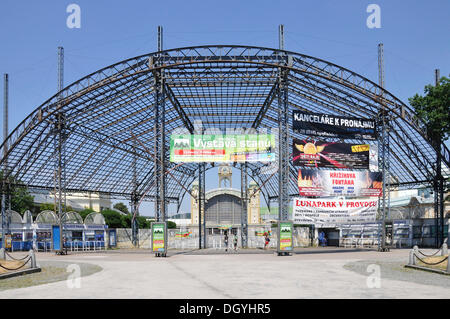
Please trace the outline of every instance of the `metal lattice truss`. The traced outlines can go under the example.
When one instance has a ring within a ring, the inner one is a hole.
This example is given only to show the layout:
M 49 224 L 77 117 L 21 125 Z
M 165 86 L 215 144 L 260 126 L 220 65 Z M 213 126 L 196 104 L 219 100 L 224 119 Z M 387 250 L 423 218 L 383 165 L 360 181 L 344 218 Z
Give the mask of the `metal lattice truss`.
M 433 180 L 436 154 L 424 129 L 411 108 L 373 82 L 349 70 L 323 60 L 292 52 L 257 47 L 216 45 L 182 48 L 153 53 L 126 60 L 100 70 L 85 77 L 65 88 L 26 117 L 1 146 L 1 165 L 7 165 L 7 172 L 31 188 L 55 189 L 55 164 L 58 154 L 58 140 L 62 137 L 64 145 L 64 161 L 63 188 L 67 191 L 99 192 L 120 198 L 130 198 L 135 194 L 152 199 L 158 195 L 155 179 L 155 159 L 147 150 L 155 150 L 155 120 L 163 117 L 155 117 L 158 102 L 164 113 L 166 169 L 172 174 L 167 176 L 166 199 L 180 203 L 187 192 L 180 184 L 188 187 L 198 176 L 198 164 L 189 163 L 180 166 L 169 162 L 168 138 L 174 129 L 185 128 L 192 133 L 200 121 L 204 129 L 218 128 L 224 132 L 228 129 L 254 128 L 271 130 L 279 127 L 281 104 L 287 103 L 287 118 L 289 155 L 293 138 L 306 138 L 291 131 L 292 110 L 297 109 L 330 114 L 378 119 L 383 108 L 387 109 L 390 144 L 390 173 L 394 178 L 393 183 L 402 186 L 428 184 Z M 278 174 L 263 174 L 264 163 L 248 163 L 248 175 L 260 185 L 266 201 L 277 198 L 279 193 Z M 288 192 L 291 196 L 299 192 L 296 185 L 297 171 L 289 160 L 285 165 L 289 165 Z M 450 166 L 450 152 L 442 144 L 443 171 Z M 354 139 L 348 142 L 363 143 Z

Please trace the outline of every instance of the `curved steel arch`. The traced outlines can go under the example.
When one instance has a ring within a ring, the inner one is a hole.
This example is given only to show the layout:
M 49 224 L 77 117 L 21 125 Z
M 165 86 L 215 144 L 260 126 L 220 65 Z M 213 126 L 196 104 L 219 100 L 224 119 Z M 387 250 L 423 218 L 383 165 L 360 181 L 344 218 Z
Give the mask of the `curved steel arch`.
M 76 191 L 93 191 L 127 197 L 135 191 L 131 185 L 130 167 L 134 161 L 139 172 L 137 192 L 142 194 L 153 178 L 153 160 L 143 148 L 132 144 L 131 131 L 151 148 L 155 105 L 155 78 L 163 72 L 167 87 L 166 106 L 166 127 L 170 130 L 180 127 L 191 129 L 195 120 L 201 120 L 206 128 L 248 127 L 273 128 L 277 126 L 277 112 L 279 107 L 275 93 L 281 69 L 287 72 L 289 110 L 296 109 L 314 110 L 332 114 L 355 115 L 377 118 L 383 108 L 388 110 L 391 141 L 392 169 L 400 186 L 428 183 L 432 180 L 436 154 L 422 124 L 417 119 L 412 109 L 386 90 L 354 72 L 327 61 L 298 53 L 268 48 L 248 46 L 217 45 L 190 47 L 154 52 L 125 60 L 99 70 L 71 84 L 45 102 L 22 121 L 10 134 L 0 148 L 3 155 L 0 165 L 8 165 L 8 171 L 30 187 L 53 188 L 51 160 L 55 158 L 54 143 L 56 139 L 54 128 L 58 114 L 64 114 L 69 137 L 63 142 L 68 152 L 66 189 Z M 174 173 L 181 183 L 188 183 L 198 167 L 188 163 L 184 168 L 177 168 Z M 268 198 L 277 197 L 276 176 L 272 176 L 265 187 Z M 179 200 L 182 196 L 176 183 L 169 180 L 168 199 Z M 445 165 L 450 166 L 450 154 L 445 145 L 440 145 Z M 292 194 L 296 193 L 295 184 L 291 179 L 289 186 Z M 265 165 L 255 164 L 250 168 L 256 172 Z M 294 167 L 289 168 L 294 175 Z

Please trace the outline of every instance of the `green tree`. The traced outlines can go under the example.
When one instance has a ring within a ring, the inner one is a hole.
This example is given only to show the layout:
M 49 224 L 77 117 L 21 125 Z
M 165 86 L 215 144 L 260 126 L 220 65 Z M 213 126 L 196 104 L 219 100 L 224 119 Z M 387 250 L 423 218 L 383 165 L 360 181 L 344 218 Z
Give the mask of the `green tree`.
M 176 223 L 171 221 L 167 221 L 167 225 L 168 229 L 172 229 L 176 228 Z
M 123 227 L 122 222 L 122 218 L 121 220 L 122 215 L 116 211 L 109 209 L 105 209 L 100 213 L 102 213 L 105 219 L 105 223 L 107 224 L 109 228 L 121 228 Z
M 449 138 L 450 134 L 450 79 L 446 77 L 442 77 L 439 81 L 439 85 L 426 85 L 424 91 L 425 95 L 423 96 L 417 94 L 413 97 L 409 99 L 410 104 L 414 107 L 417 115 L 424 123 L 427 134 L 432 140 L 433 146 L 436 150 L 440 150 L 440 145 Z M 450 180 L 446 180 L 444 183 L 445 192 L 450 191 Z M 450 200 L 450 196 L 447 196 L 446 201 Z
M 30 195 L 27 188 L 25 187 L 17 187 L 13 190 L 11 198 L 11 206 L 12 210 L 16 211 L 22 214 L 27 210 L 28 210 L 32 211 L 34 207 L 34 196 Z
M 124 203 L 121 202 L 117 203 L 112 207 L 126 214 L 129 214 L 129 212 L 128 208 Z
M 88 215 L 91 213 L 96 212 L 93 209 L 87 208 L 85 209 L 84 209 L 80 211 L 79 212 L 80 215 L 83 219 L 84 221 L 87 216 Z
M 417 94 L 408 100 L 414 108 L 418 117 L 424 122 L 427 135 L 432 138 L 435 147 L 444 141 L 447 140 L 450 134 L 450 79 L 446 77 L 442 77 L 437 86 L 431 85 L 425 86 L 424 91 L 425 95 L 423 96 Z
M 137 218 L 140 230 L 141 229 L 146 228 L 146 229 L 150 228 L 150 221 L 147 221 L 147 217 L 142 216 L 138 216 L 135 218 Z
M 40 209 L 40 211 L 48 210 L 55 211 L 55 205 L 54 203 L 41 203 L 39 207 Z M 73 210 L 73 209 L 69 204 L 66 208 L 63 203 L 62 206 L 62 208 L 64 212 L 74 211 Z M 56 210 L 57 212 L 58 210 L 58 209 Z
M 121 215 L 121 222 L 122 228 L 131 228 L 131 222 L 132 218 L 131 214 L 126 214 L 128 215 Z
M 26 186 L 23 186 L 23 183 L 19 180 L 17 180 L 14 176 L 10 176 L 5 180 L 9 186 L 9 191 L 11 195 L 11 209 L 19 213 L 23 213 L 27 210 L 34 211 L 34 196 L 31 196 Z M 0 186 L 4 185 L 3 184 L 3 171 L 0 171 Z

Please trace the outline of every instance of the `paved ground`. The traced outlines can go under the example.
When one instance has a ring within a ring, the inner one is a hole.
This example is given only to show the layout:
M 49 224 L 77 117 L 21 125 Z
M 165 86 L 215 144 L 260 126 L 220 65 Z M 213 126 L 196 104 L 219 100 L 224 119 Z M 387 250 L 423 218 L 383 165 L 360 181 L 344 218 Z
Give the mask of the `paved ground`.
M 401 265 L 408 260 L 409 250 L 396 250 L 386 253 L 380 253 L 375 251 L 332 248 L 317 249 L 299 249 L 291 256 L 278 257 L 271 251 L 257 254 L 260 250 L 241 251 L 224 254 L 213 250 L 205 251 L 172 251 L 169 258 L 156 258 L 147 251 L 140 250 L 114 251 L 57 256 L 43 253 L 38 254 L 38 261 L 53 262 L 88 263 L 100 266 L 103 270 L 80 279 L 80 288 L 73 288 L 74 281 L 63 281 L 31 287 L 0 291 L 0 298 L 409 298 L 450 298 L 450 277 L 418 271 L 404 269 Z M 377 271 L 372 273 L 373 269 L 379 269 L 379 282 L 376 276 Z

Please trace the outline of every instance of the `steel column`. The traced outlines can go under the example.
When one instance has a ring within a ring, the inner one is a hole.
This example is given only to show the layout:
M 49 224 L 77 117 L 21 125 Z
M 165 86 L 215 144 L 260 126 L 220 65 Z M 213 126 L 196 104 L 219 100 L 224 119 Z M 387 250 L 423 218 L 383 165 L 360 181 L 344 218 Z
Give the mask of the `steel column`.
M 386 216 L 390 217 L 390 185 L 391 181 L 390 174 L 390 142 L 389 123 L 386 121 L 390 120 L 384 101 L 384 91 L 382 91 L 379 97 L 381 106 L 381 110 L 379 114 L 378 123 L 379 133 L 378 131 L 379 141 L 379 161 L 382 171 L 382 192 L 381 205 L 382 221 L 381 240 L 378 241 L 378 251 L 384 251 L 388 250 L 386 247 Z M 384 63 L 384 47 L 381 42 L 378 46 L 378 60 L 379 82 L 379 87 L 384 88 L 385 84 Z
M 68 135 L 67 134 L 66 121 L 63 113 L 57 113 L 54 125 L 53 132 L 56 136 L 54 140 L 56 155 L 55 162 L 55 177 L 54 181 L 55 197 L 59 219 L 60 235 L 60 249 L 59 253 L 63 254 L 63 228 L 62 219 L 64 212 L 66 209 L 63 204 L 63 193 L 65 197 L 65 179 L 64 181 L 65 173 L 65 142 Z
M 165 103 L 165 88 L 163 83 L 163 79 L 161 76 L 161 83 L 160 87 L 161 93 L 161 98 L 158 104 L 159 104 L 161 109 L 161 113 L 160 129 L 161 140 L 160 145 L 160 175 L 159 173 L 160 181 L 160 185 L 161 191 L 160 189 L 161 201 L 161 221 L 164 222 L 166 221 L 166 210 L 167 206 L 166 197 L 167 193 L 166 172 L 166 165 L 167 167 L 166 158 L 166 135 L 165 120 L 166 116 Z
M 289 112 L 288 95 L 288 69 L 280 67 L 278 70 L 278 86 L 276 87 L 278 99 L 278 155 L 279 166 L 278 169 L 278 200 L 279 212 L 278 221 L 289 220 L 289 210 L 288 206 L 289 200 L 289 194 L 288 190 L 289 180 L 289 127 L 288 116 Z M 284 51 L 284 25 L 280 24 L 279 27 L 279 49 Z M 293 60 L 283 52 L 281 52 L 280 60 L 282 64 L 291 66 Z
M 433 136 L 433 142 L 436 153 L 435 176 L 433 184 L 434 192 L 434 208 L 435 216 L 436 238 L 436 248 L 440 248 L 444 241 L 444 179 L 442 175 L 442 154 L 441 149 L 442 139 L 440 135 L 436 135 L 438 136 Z M 440 70 L 436 68 L 435 73 L 435 86 L 439 86 L 440 74 Z
M 440 147 L 441 142 L 439 138 L 435 143 L 436 150 L 436 154 L 435 177 L 433 184 L 434 192 L 434 205 L 435 219 L 436 235 L 436 239 L 435 243 L 437 248 L 441 247 L 445 236 L 444 235 L 444 180 L 442 174 L 442 168 L 441 164 L 442 160 L 441 156 Z
M 288 116 L 289 112 L 288 107 L 288 93 L 287 70 L 282 69 L 280 72 L 278 90 L 278 130 L 279 128 L 278 137 L 278 151 L 279 155 L 278 158 L 279 162 L 278 175 L 278 189 L 279 193 L 278 197 L 279 211 L 279 220 L 289 220 L 289 212 L 288 208 L 289 198 L 288 188 L 289 182 L 289 131 Z
M 241 244 L 242 248 L 247 248 L 248 244 L 248 207 L 248 185 L 247 166 L 247 162 L 241 163 L 241 201 L 242 205 L 241 226 Z
M 7 208 L 9 205 L 9 186 L 7 182 L 6 183 L 7 169 L 8 169 L 6 160 L 3 167 L 2 178 L 2 191 L 1 206 L 2 228 L 2 248 L 5 248 L 5 234 L 9 232 L 9 219 L 6 212 Z M 7 150 L 8 124 L 8 110 L 9 78 L 8 74 L 4 74 L 4 96 L 3 129 L 3 140 L 5 144 L 4 152 L 3 156 L 6 159 Z
M 207 248 L 206 220 L 205 203 L 205 183 L 206 185 L 205 179 L 206 163 L 198 163 L 199 171 L 199 176 L 198 203 L 199 225 L 199 249 L 203 248 Z M 202 235 L 203 232 L 203 237 Z
M 138 212 L 138 204 L 139 200 L 137 192 L 137 169 L 136 167 L 137 163 L 137 159 L 135 154 L 134 153 L 133 155 L 133 160 L 132 164 L 133 174 L 133 192 L 131 198 L 131 210 L 132 218 L 131 222 L 132 232 L 132 243 L 136 248 L 139 244 L 138 239 L 138 233 L 139 229 L 137 220 Z M 135 153 L 136 143 L 135 139 L 134 141 L 133 139 L 133 144 L 134 152 Z
M 160 174 L 161 172 L 160 163 L 158 159 L 160 150 L 160 124 L 159 126 L 160 118 L 160 106 L 158 102 L 160 98 L 159 89 L 157 85 L 155 87 L 155 101 L 156 99 L 155 108 L 154 135 L 154 155 L 155 153 L 154 162 L 154 172 L 155 183 L 154 181 L 155 189 L 155 219 L 158 223 L 160 221 L 161 213 L 160 181 L 161 179 Z
M 166 195 L 167 191 L 166 174 L 165 174 L 167 165 L 166 154 L 166 129 L 165 124 L 166 110 L 166 106 L 165 102 L 166 98 L 166 88 L 163 75 L 161 70 L 159 70 L 154 72 L 155 81 L 154 85 L 155 103 L 154 140 L 155 152 L 154 164 L 155 170 L 155 220 L 165 222 L 166 216 Z M 157 64 L 154 65 L 156 68 Z
M 390 144 L 390 135 L 388 131 L 387 117 L 386 113 L 383 108 L 382 112 L 378 127 L 380 128 L 379 133 L 379 162 L 381 167 L 382 173 L 382 186 L 381 209 L 380 207 L 382 221 L 381 240 L 379 240 L 378 247 L 380 251 L 386 251 L 386 216 L 390 216 Z

